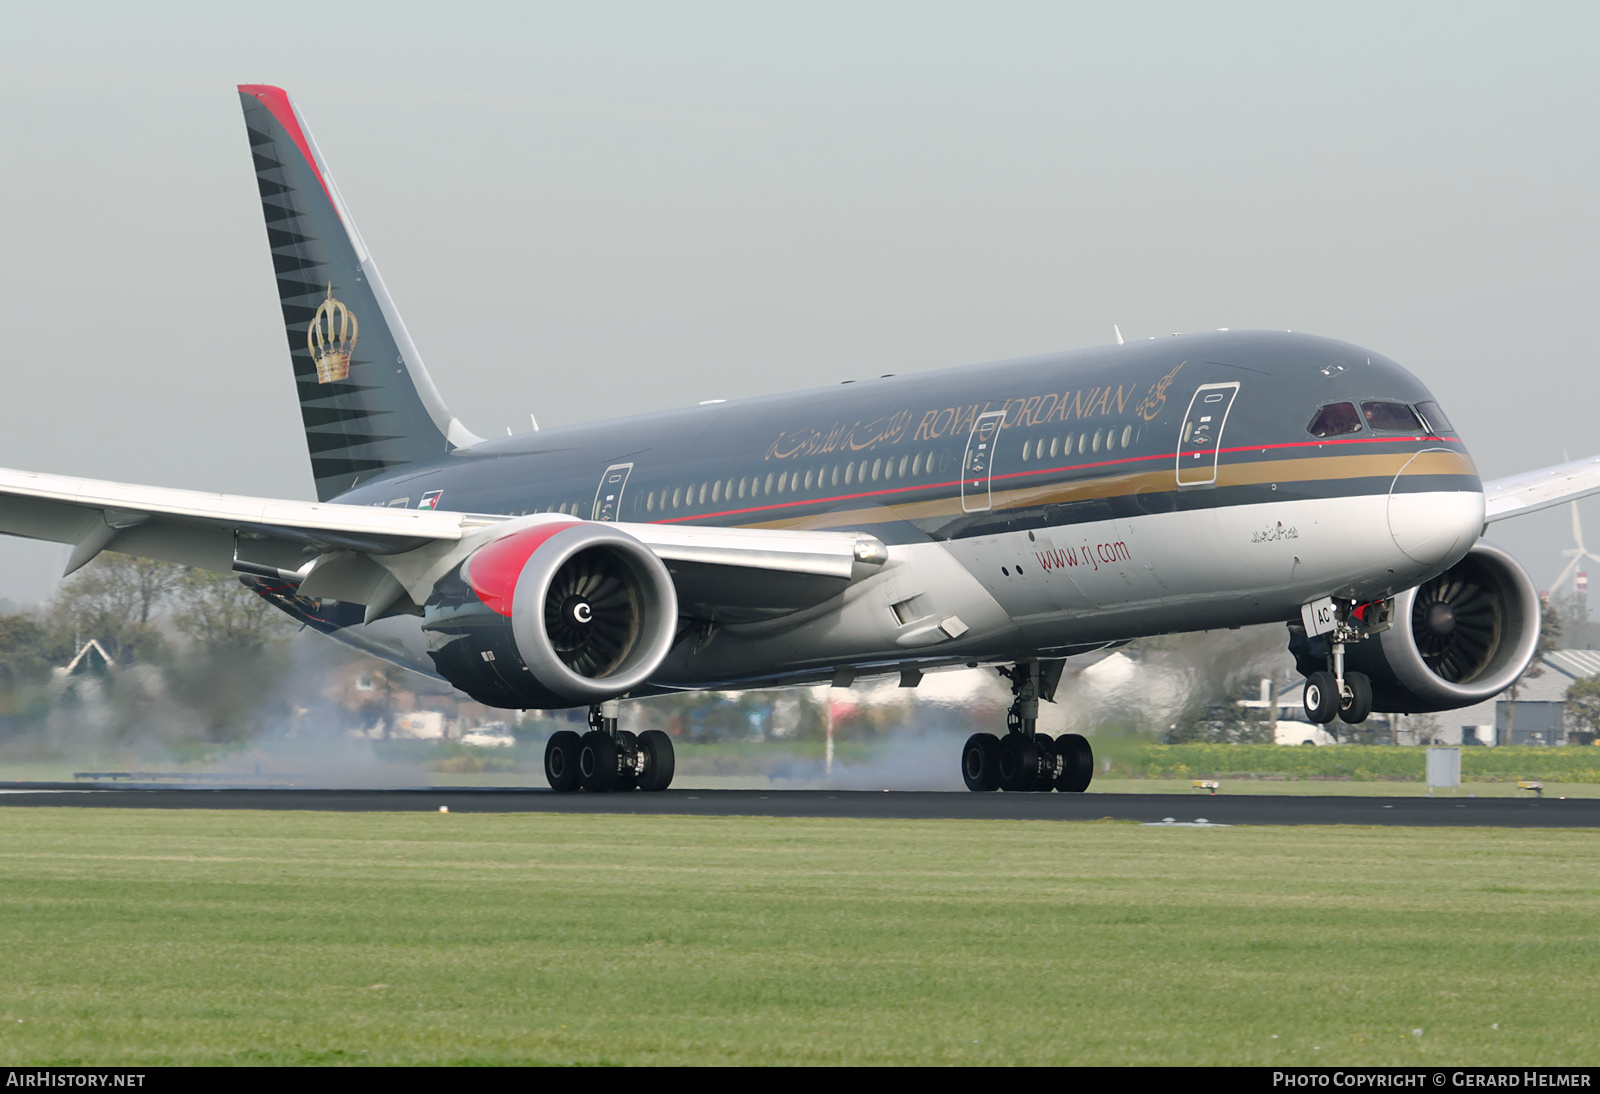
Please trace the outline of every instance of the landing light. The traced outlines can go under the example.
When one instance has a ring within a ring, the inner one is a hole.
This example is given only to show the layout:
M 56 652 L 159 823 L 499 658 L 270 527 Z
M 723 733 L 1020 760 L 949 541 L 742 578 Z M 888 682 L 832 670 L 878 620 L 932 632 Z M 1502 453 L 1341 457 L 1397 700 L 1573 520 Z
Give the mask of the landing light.
M 867 536 L 857 537 L 854 548 L 854 559 L 859 562 L 872 565 L 881 565 L 888 560 L 887 549 L 882 542 L 873 537 Z

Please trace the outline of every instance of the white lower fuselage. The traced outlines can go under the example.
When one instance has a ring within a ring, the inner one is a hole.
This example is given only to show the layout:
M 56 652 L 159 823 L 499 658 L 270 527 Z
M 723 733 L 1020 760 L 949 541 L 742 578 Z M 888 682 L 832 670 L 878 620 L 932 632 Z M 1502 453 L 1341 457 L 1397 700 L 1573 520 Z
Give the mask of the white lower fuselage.
M 657 679 L 667 686 L 701 686 L 814 675 L 816 671 L 848 666 L 867 673 L 923 664 L 1006 661 L 1146 635 L 1296 620 L 1301 605 L 1329 594 L 1368 601 L 1415 586 L 1457 561 L 1477 539 L 1484 518 L 1481 492 L 1450 491 L 1305 500 L 1182 511 L 936 543 L 895 546 L 883 571 L 856 584 L 825 606 L 772 621 L 724 627 L 697 648 L 681 648 L 669 657 Z

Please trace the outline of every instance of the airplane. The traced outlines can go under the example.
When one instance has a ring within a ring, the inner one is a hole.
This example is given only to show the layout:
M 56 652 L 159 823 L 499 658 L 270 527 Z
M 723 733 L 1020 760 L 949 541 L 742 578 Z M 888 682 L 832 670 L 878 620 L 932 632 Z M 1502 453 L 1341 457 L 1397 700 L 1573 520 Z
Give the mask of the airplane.
M 1095 768 L 1088 740 L 1037 732 L 1039 702 L 1053 700 L 1067 657 L 1151 635 L 1283 623 L 1313 723 L 1362 722 L 1372 710 L 1412 713 L 1461 708 L 1503 691 L 1531 664 L 1539 635 L 1540 599 L 1520 565 L 1481 537 L 1491 522 L 1600 492 L 1600 456 L 1486 483 L 1427 387 L 1389 358 L 1346 342 L 1285 331 L 1213 331 L 1108 346 L 694 406 L 485 440 L 446 409 L 300 112 L 282 88 L 239 85 L 318 501 L 272 500 L 0 469 L 0 532 L 72 545 L 67 574 L 109 549 L 238 575 L 248 588 L 320 633 L 446 682 L 490 707 L 588 711 L 588 732 L 556 731 L 545 746 L 545 775 L 554 791 L 665 790 L 676 760 L 667 734 L 619 729 L 620 701 L 668 692 L 831 683 L 895 674 L 909 687 L 935 668 L 993 666 L 1011 685 L 1005 732 L 973 734 L 959 760 L 972 791 L 1086 791 Z

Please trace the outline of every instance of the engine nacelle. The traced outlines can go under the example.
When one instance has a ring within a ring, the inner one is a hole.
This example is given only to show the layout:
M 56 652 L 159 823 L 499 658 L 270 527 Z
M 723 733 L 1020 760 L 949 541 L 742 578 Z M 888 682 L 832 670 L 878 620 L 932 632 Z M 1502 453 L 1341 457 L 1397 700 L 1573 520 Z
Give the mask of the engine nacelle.
M 1460 708 L 1488 699 L 1511 685 L 1532 662 L 1539 637 L 1543 609 L 1530 578 L 1505 551 L 1481 541 L 1451 569 L 1419 587 L 1396 596 L 1392 627 L 1380 635 L 1346 646 L 1345 670 L 1365 672 L 1372 680 L 1375 710 L 1397 713 L 1424 713 Z
M 480 547 L 437 586 L 425 605 L 423 628 L 434 665 L 445 679 L 480 702 L 497 707 L 550 709 L 594 704 L 623 695 L 644 683 L 670 651 L 677 623 L 677 599 L 672 579 L 660 559 L 637 539 L 603 523 L 554 520 L 518 530 Z

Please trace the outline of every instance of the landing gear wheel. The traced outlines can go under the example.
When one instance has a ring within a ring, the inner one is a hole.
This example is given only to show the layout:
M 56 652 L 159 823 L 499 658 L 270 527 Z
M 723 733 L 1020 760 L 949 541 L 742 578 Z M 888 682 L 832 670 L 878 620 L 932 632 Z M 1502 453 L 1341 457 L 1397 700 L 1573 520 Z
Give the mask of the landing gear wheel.
M 593 730 L 583 736 L 578 754 L 579 779 L 583 789 L 593 792 L 607 792 L 616 788 L 619 777 L 619 757 L 617 743 L 606 733 Z
M 638 777 L 638 789 L 649 792 L 666 790 L 673 779 L 675 768 L 675 756 L 671 738 L 661 730 L 649 730 L 638 737 L 639 749 L 644 753 L 645 761 L 643 771 Z
M 1020 734 L 1008 733 L 1000 743 L 998 765 L 999 784 L 1001 789 L 1010 792 L 1028 791 L 1033 787 L 1038 767 L 1038 752 L 1031 740 L 1024 737 Z
M 1342 697 L 1340 719 L 1347 724 L 1359 724 L 1365 721 L 1372 710 L 1373 697 L 1370 679 L 1364 674 L 1357 672 L 1349 672 L 1344 676 L 1347 694 Z
M 616 738 L 619 754 L 619 774 L 617 782 L 613 788 L 616 791 L 630 791 L 636 788 L 639 772 L 637 761 L 639 754 L 638 736 L 629 731 L 618 731 Z
M 978 733 L 969 737 L 964 746 L 962 756 L 962 775 L 969 791 L 993 791 L 999 788 L 998 766 L 1000 741 L 994 734 Z
M 1032 785 L 1029 789 L 1039 792 L 1050 792 L 1054 788 L 1058 765 L 1058 751 L 1055 741 L 1047 734 L 1035 733 L 1032 740 L 1039 756 L 1038 765 Z
M 1306 678 L 1303 701 L 1305 711 L 1310 722 L 1320 725 L 1331 722 L 1339 710 L 1340 698 L 1334 676 L 1331 672 L 1319 671 L 1311 674 Z
M 579 789 L 579 776 L 578 757 L 582 740 L 576 732 L 565 730 L 554 733 L 547 743 L 544 762 L 546 778 L 552 790 L 559 792 L 570 792 Z
M 1063 761 L 1061 771 L 1056 780 L 1055 785 L 1058 791 L 1070 793 L 1081 793 L 1087 790 L 1094 772 L 1094 762 L 1091 746 L 1084 736 L 1076 734 L 1066 734 L 1056 740 L 1055 746 Z

